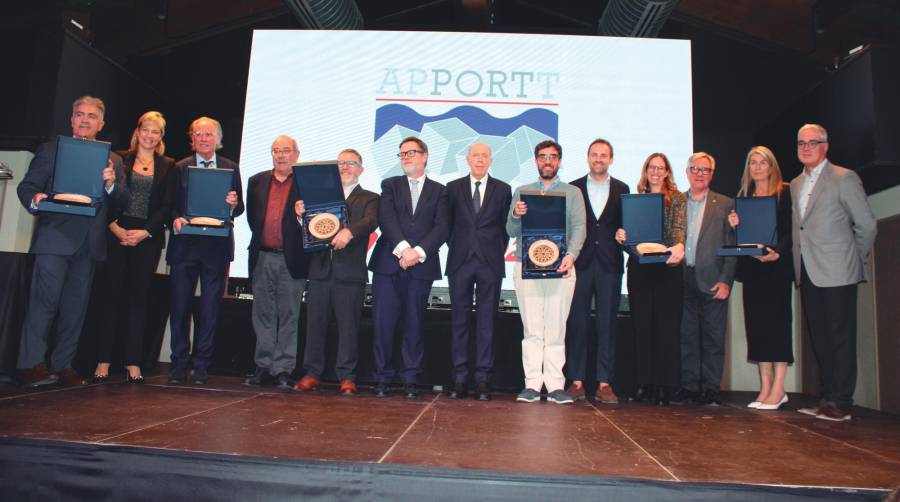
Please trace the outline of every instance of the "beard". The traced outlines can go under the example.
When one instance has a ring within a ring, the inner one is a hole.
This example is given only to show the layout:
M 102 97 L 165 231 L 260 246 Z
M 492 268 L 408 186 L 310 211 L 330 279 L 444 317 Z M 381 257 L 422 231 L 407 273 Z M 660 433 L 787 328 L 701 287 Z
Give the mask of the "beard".
M 553 170 L 548 173 L 545 172 L 544 169 L 539 169 L 539 177 L 545 180 L 551 180 L 556 177 L 558 172 L 558 168 Z

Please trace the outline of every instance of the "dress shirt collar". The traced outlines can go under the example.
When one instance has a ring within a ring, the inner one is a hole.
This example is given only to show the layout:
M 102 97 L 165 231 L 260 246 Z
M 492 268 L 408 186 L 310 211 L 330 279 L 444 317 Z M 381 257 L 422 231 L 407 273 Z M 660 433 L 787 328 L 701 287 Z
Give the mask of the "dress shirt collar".
M 356 187 L 360 185 L 359 184 L 358 182 L 354 184 L 349 186 L 342 186 L 345 200 L 346 200 Z
M 813 178 L 817 178 L 821 173 L 827 161 L 827 158 L 820 163 L 812 170 L 810 174 L 807 174 L 805 167 L 803 171 L 804 176 Z
M 199 167 L 204 167 L 204 164 L 200 162 L 206 162 L 210 161 L 213 163 L 208 166 L 211 167 L 218 167 L 217 161 L 217 157 L 215 153 L 213 155 L 209 160 L 205 159 L 200 155 L 195 153 L 195 159 L 196 163 L 195 165 Z

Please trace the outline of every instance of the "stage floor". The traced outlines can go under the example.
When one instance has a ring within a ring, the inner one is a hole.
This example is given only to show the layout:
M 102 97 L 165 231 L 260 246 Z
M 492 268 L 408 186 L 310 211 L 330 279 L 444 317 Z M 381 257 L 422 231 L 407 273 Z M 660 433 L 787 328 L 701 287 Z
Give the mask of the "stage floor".
M 796 413 L 796 407 L 812 403 L 811 397 L 793 395 L 783 411 L 767 412 L 745 409 L 750 393 L 725 393 L 726 404 L 717 408 L 687 405 L 664 407 L 626 403 L 611 406 L 586 401 L 564 406 L 547 403 L 516 404 L 514 394 L 495 394 L 493 402 L 454 401 L 436 392 L 423 392 L 412 402 L 397 395 L 382 400 L 370 396 L 366 386 L 359 397 L 340 397 L 334 385 L 314 393 L 247 388 L 235 377 L 212 376 L 208 386 L 167 386 L 165 374 L 156 374 L 141 386 L 112 382 L 78 388 L 29 391 L 13 387 L 0 387 L 0 437 L 24 438 L 293 459 L 322 460 L 563 475 L 621 477 L 675 482 L 686 482 L 888 489 L 900 485 L 900 418 L 856 407 L 852 423 L 829 423 Z

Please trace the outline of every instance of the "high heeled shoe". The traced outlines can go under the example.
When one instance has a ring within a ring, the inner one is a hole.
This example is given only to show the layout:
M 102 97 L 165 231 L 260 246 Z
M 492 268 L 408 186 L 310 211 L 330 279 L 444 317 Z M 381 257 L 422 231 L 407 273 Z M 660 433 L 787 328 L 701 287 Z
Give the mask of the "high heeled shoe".
M 779 402 L 775 404 L 771 404 L 761 403 L 757 406 L 756 410 L 777 410 L 784 404 L 788 402 L 788 396 L 785 392 Z
M 107 382 L 109 378 L 109 375 L 102 375 L 94 374 L 93 376 L 92 383 L 97 384 L 99 384 Z
M 126 377 L 126 382 L 130 384 L 142 384 L 144 383 L 144 379 L 142 375 L 138 375 L 137 377 L 133 377 L 129 374 L 127 374 Z

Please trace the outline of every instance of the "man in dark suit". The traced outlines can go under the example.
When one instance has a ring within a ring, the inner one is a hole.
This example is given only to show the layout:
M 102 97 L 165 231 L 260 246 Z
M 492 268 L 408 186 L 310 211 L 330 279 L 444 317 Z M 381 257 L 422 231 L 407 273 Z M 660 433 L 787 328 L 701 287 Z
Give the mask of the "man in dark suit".
M 296 390 L 307 391 L 317 388 L 324 370 L 326 337 L 330 313 L 333 309 L 338 330 L 338 344 L 335 369 L 340 382 L 340 394 L 348 396 L 357 394 L 356 375 L 358 356 L 358 335 L 365 293 L 365 285 L 368 279 L 365 261 L 370 235 L 378 225 L 379 198 L 377 194 L 363 189 L 358 182 L 363 171 L 362 158 L 357 150 L 347 149 L 339 153 L 338 163 L 345 200 L 349 213 L 349 225 L 338 232 L 331 241 L 331 247 L 311 256 L 307 310 L 307 334 L 304 355 L 304 367 L 307 373 L 295 386 Z M 302 200 L 295 207 L 298 218 L 305 210 Z
M 299 319 L 302 295 L 307 283 L 308 255 L 303 251 L 299 226 L 294 210 L 299 194 L 293 178 L 293 166 L 299 158 L 300 152 L 295 140 L 288 136 L 278 136 L 270 147 L 274 169 L 256 174 L 248 180 L 247 199 L 247 216 L 252 235 L 249 247 L 249 269 L 254 298 L 251 317 L 256 340 L 255 354 L 256 372 L 244 381 L 244 385 L 261 386 L 273 382 L 279 389 L 290 389 L 295 384 L 291 377 L 296 364 Z
M 105 194 L 99 203 L 94 217 L 51 212 L 41 213 L 36 222 L 30 253 L 36 255 L 27 312 L 25 317 L 17 364 L 21 383 L 29 388 L 59 383 L 68 386 L 87 384 L 71 366 L 77 347 L 87 307 L 96 262 L 106 259 L 106 231 L 109 206 L 123 207 L 128 204 L 129 194 L 123 182 L 122 158 L 112 152 L 102 175 L 105 185 Z M 20 201 L 32 214 L 36 214 L 41 201 L 49 196 L 55 168 L 57 142 L 53 140 L 39 146 L 26 174 L 16 189 Z M 93 141 L 104 125 L 105 105 L 101 99 L 84 95 L 74 102 L 71 123 L 73 136 Z M 55 344 L 47 368 L 46 361 L 49 332 L 55 320 Z
M 234 219 L 244 212 L 240 174 L 238 164 L 215 153 L 222 145 L 222 129 L 219 122 L 209 117 L 201 117 L 192 122 L 189 133 L 195 154 L 176 163 L 177 172 L 175 214 L 166 259 L 170 266 L 170 278 L 172 285 L 170 325 L 172 367 L 169 384 L 186 384 L 189 365 L 193 368 L 193 382 L 204 386 L 208 380 L 207 370 L 211 362 L 219 312 L 229 265 L 234 256 L 234 240 L 232 233 L 226 238 L 209 236 L 181 235 L 181 227 L 187 223 L 186 209 L 188 166 L 196 166 L 211 169 L 232 169 L 232 186 L 224 201 L 231 207 L 230 217 L 226 225 L 232 228 Z M 200 313 L 195 330 L 193 353 L 191 349 L 189 330 L 194 293 L 199 274 L 201 290 Z
M 447 197 L 446 186 L 425 177 L 428 155 L 427 144 L 415 137 L 408 137 L 401 142 L 398 155 L 404 175 L 385 179 L 382 183 L 382 196 L 379 208 L 379 224 L 381 232 L 369 263 L 369 268 L 373 273 L 373 291 L 374 351 L 377 383 L 374 389 L 376 397 L 385 397 L 395 373 L 393 365 L 394 334 L 397 321 L 403 318 L 404 330 L 402 345 L 403 368 L 400 372 L 406 398 L 415 399 L 417 395 L 415 384 L 420 373 L 424 352 L 422 329 L 427 302 L 433 281 L 441 277 L 438 250 L 449 234 Z
M 681 388 L 672 401 L 681 402 L 695 400 L 702 404 L 721 405 L 719 393 L 724 368 L 725 344 L 728 298 L 735 273 L 736 257 L 722 257 L 717 255 L 719 249 L 734 242 L 734 236 L 727 218 L 733 207 L 733 200 L 710 190 L 709 186 L 715 172 L 715 159 L 707 153 L 699 151 L 690 157 L 686 171 L 690 186 L 686 194 L 688 201 L 686 227 L 683 314 L 681 328 L 682 365 Z
M 490 149 L 485 143 L 475 143 L 469 147 L 466 159 L 471 171 L 469 175 L 447 184 L 450 222 L 449 252 L 446 269 L 451 301 L 453 385 L 448 397 L 457 400 L 466 396 L 469 373 L 469 323 L 474 287 L 476 299 L 476 325 L 474 375 L 476 386 L 475 397 L 480 400 L 490 400 L 490 382 L 494 361 L 493 323 L 498 306 L 502 279 L 505 275 L 504 257 L 509 238 L 506 232 L 506 220 L 511 200 L 511 186 L 487 174 L 493 160 Z
M 824 127 L 817 124 L 806 124 L 798 130 L 797 145 L 798 157 L 805 169 L 791 182 L 792 212 L 793 258 L 796 282 L 799 286 L 810 339 L 820 371 L 822 397 L 817 406 L 797 410 L 802 413 L 830 421 L 849 421 L 857 377 L 856 343 L 858 283 L 866 280 L 866 260 L 877 234 L 877 223 L 870 207 L 861 181 L 855 172 L 833 164 L 827 159 L 828 135 Z
M 568 321 L 569 325 L 567 338 L 566 375 L 572 382 L 567 392 L 575 400 L 585 398 L 584 382 L 586 375 L 588 340 L 588 327 L 590 322 L 592 299 L 596 315 L 595 330 L 597 341 L 597 364 L 596 377 L 599 384 L 595 396 L 597 401 L 608 404 L 615 404 L 619 402 L 610 384 L 614 373 L 616 322 L 621 290 L 623 267 L 622 249 L 615 240 L 615 231 L 622 226 L 621 195 L 629 193 L 628 185 L 610 176 L 608 170 L 613 161 L 613 147 L 606 139 L 596 139 L 589 146 L 587 157 L 589 168 L 588 174 L 570 183 L 581 190 L 584 199 L 587 224 L 586 240 L 575 263 L 577 277 L 573 300 Z

